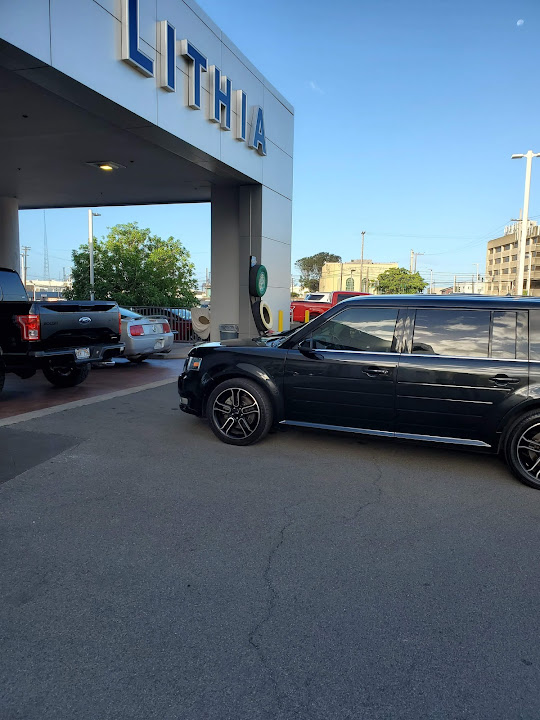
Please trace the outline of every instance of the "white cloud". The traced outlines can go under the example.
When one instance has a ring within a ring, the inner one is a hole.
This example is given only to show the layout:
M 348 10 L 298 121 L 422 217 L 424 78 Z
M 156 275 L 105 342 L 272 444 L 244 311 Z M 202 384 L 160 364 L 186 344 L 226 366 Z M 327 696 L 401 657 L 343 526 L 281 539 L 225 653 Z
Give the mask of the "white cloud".
M 314 91 L 320 94 L 324 94 L 324 91 L 319 87 L 315 81 L 311 80 L 310 80 L 308 84 L 309 87 Z
M 519 19 L 516 24 L 517 24 L 518 27 L 521 27 L 524 23 L 525 21 L 523 19 Z

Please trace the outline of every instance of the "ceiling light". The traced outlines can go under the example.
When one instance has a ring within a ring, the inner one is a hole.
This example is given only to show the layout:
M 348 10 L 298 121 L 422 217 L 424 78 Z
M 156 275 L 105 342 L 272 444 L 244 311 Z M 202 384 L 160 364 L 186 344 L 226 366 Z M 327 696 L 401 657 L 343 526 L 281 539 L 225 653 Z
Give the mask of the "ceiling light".
M 108 172 L 119 169 L 125 169 L 125 166 L 115 162 L 111 161 L 90 161 L 85 164 L 90 166 L 95 167 L 103 171 Z

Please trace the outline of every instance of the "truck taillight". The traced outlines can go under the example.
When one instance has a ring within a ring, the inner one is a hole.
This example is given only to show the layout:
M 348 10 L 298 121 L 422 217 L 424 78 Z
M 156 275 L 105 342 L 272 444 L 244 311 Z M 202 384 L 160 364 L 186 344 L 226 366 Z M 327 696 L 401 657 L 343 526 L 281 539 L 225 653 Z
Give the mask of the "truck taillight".
M 122 317 L 120 312 L 119 311 L 118 316 L 119 329 L 118 332 L 119 336 L 121 336 L 122 330 Z
M 170 326 L 168 322 L 163 322 L 163 332 L 166 333 L 170 333 Z
M 31 315 L 22 315 L 16 316 L 16 320 L 22 330 L 22 339 L 25 341 L 40 341 L 40 328 L 39 315 Z
M 131 325 L 129 329 L 130 334 L 132 337 L 137 336 L 142 336 L 144 333 L 144 329 L 142 325 Z

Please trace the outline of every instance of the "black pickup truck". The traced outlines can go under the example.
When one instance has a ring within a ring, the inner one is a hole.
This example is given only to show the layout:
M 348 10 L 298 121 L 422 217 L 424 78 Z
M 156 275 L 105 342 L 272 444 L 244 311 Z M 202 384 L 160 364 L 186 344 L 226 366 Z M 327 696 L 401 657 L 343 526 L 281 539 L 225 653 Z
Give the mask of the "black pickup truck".
M 39 368 L 52 384 L 61 387 L 75 386 L 85 380 L 90 370 L 90 363 L 105 360 L 123 353 L 124 346 L 120 341 L 121 325 L 118 307 L 114 301 L 80 301 L 36 302 L 29 299 L 19 275 L 12 270 L 0 268 L 0 392 L 3 388 L 6 372 L 12 372 L 22 378 L 30 378 Z

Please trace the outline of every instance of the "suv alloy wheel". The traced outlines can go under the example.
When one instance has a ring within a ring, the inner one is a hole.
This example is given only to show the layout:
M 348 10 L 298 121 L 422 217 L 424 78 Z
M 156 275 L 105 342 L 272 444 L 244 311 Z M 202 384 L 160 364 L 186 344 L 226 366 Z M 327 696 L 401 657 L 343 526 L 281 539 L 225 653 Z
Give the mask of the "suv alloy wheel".
M 243 446 L 252 444 L 262 439 L 269 432 L 273 418 L 272 406 L 268 394 L 252 381 L 241 378 L 237 378 L 220 383 L 211 393 L 207 405 L 207 415 L 211 429 L 218 438 L 228 444 Z
M 523 483 L 536 489 L 540 489 L 540 410 L 536 409 L 529 412 L 518 418 L 508 431 L 504 443 L 504 451 L 506 462 L 516 477 Z

